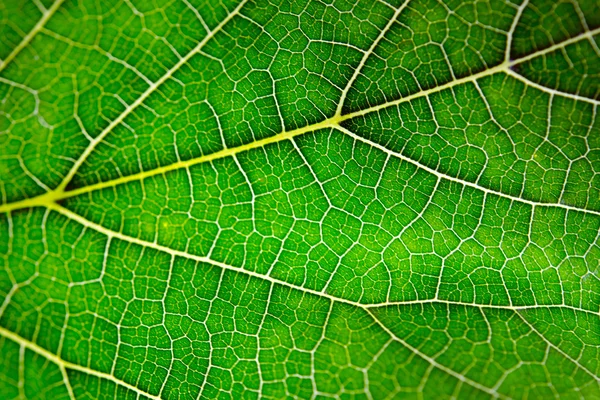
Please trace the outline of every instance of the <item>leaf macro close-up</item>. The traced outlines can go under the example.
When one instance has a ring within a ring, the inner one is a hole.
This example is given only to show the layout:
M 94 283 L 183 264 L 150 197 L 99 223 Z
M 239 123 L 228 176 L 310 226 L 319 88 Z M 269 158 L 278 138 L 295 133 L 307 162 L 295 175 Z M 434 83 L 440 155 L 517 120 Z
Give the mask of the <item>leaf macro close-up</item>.
M 600 1 L 585 0 L 0 0 L 0 399 L 46 399 L 600 399 Z

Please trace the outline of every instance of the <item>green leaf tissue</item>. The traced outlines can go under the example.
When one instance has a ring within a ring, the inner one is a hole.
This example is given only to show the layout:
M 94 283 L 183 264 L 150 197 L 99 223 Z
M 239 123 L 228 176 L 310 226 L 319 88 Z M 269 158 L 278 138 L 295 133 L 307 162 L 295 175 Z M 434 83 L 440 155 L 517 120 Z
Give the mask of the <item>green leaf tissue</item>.
M 600 399 L 600 2 L 593 0 L 0 0 L 0 399 L 366 399 Z

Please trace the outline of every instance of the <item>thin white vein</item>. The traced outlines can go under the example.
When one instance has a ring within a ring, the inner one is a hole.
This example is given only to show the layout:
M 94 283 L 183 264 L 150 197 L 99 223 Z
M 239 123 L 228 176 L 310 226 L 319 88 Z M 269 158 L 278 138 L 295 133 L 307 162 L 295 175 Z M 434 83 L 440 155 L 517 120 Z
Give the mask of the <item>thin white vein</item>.
M 65 386 L 69 395 L 70 400 L 75 400 L 76 398 L 73 392 L 73 391 L 68 375 L 67 371 L 64 365 L 60 363 L 59 368 L 61 372 Z
M 203 27 L 206 31 L 208 34 L 210 31 L 210 29 L 206 22 L 197 9 L 191 4 L 190 4 L 188 0 L 183 0 L 183 2 L 195 15 L 198 20 L 199 20 Z
M 95 51 L 109 59 L 111 61 L 117 63 L 133 73 L 145 82 L 149 87 L 153 83 L 150 79 L 134 66 L 130 64 L 126 61 L 118 58 L 98 45 L 97 44 L 91 45 L 82 44 L 67 37 L 43 27 L 39 30 L 44 34 L 52 37 L 56 40 L 67 44 L 73 47 L 90 51 Z M 84 132 L 88 137 L 90 135 Z M 75 76 L 73 79 L 76 82 Z M 91 141 L 93 141 L 92 137 Z
M 281 280 L 255 272 L 216 261 L 208 257 L 199 256 L 177 250 L 155 243 L 132 237 L 119 232 L 115 232 L 100 225 L 90 221 L 68 209 L 59 205 L 51 205 L 51 209 L 89 228 L 97 231 L 105 235 L 110 238 L 114 238 L 145 247 L 152 248 L 171 255 L 185 258 L 213 265 L 223 269 L 242 273 L 257 278 L 315 295 L 328 298 L 334 301 L 339 301 L 348 304 L 358 306 L 362 306 L 360 303 L 335 297 L 329 294 L 291 284 L 285 281 Z
M 301 149 L 298 145 L 296 140 L 291 140 L 292 144 L 298 155 L 301 159 L 311 175 L 314 181 L 317 185 L 323 197 L 326 201 L 330 209 L 334 207 L 329 198 L 325 189 L 322 182 L 318 178 L 311 164 L 309 163 Z
M 580 362 L 569 355 L 549 340 L 523 316 L 518 312 L 514 313 L 520 318 L 525 325 L 526 325 L 537 335 L 549 346 L 558 352 L 563 356 L 576 365 L 588 374 L 593 377 L 596 381 L 600 383 L 600 378 L 593 373 L 586 367 L 580 363 Z
M 22 158 L 19 158 L 18 161 L 21 168 L 24 173 L 37 185 L 41 188 L 48 192 L 50 191 L 50 188 L 46 185 L 34 174 L 33 174 L 25 164 Z
M 24 385 L 25 383 L 25 353 L 26 347 L 20 344 L 19 348 L 19 352 L 18 381 L 18 385 L 17 383 L 20 398 L 25 399 Z
M 299 286 L 251 271 L 236 267 L 204 257 L 194 255 L 172 249 L 158 244 L 134 238 L 121 233 L 115 232 L 89 221 L 77 214 L 56 204 L 51 209 L 91 229 L 101 232 L 111 240 L 115 238 L 158 250 L 168 254 L 206 263 L 217 266 L 222 270 L 230 270 L 293 289 L 309 294 L 328 299 L 333 302 L 345 303 L 365 310 L 372 315 L 371 308 L 395 305 L 426 304 L 433 303 L 476 307 L 482 309 L 491 308 L 506 309 L 515 311 L 538 308 L 564 308 L 596 315 L 600 314 L 566 305 L 503 306 L 499 305 L 483 305 L 441 300 L 437 299 L 375 304 L 364 304 L 330 295 L 325 293 Z M 0 334 L 34 351 L 59 365 L 112 381 L 149 398 L 158 399 L 159 397 L 151 395 L 111 375 L 65 361 L 37 345 L 22 338 L 0 326 Z M 412 351 L 443 371 L 467 383 L 496 396 L 503 397 L 494 391 L 468 379 L 454 371 L 444 366 L 410 346 L 403 343 Z M 397 339 L 381 322 L 375 319 L 384 330 Z
M 594 41 L 593 37 L 598 34 L 600 34 L 600 27 L 595 29 L 582 33 L 560 42 L 548 47 L 517 59 L 512 62 L 513 65 L 520 63 L 525 62 L 543 55 L 551 53 L 555 51 L 566 47 L 577 42 L 581 41 L 582 39 L 586 39 L 592 42 Z
M 0 76 L 0 82 L 27 92 L 32 96 L 33 96 L 35 105 L 33 111 L 32 109 L 31 114 L 37 117 L 39 124 L 47 128 L 51 127 L 45 120 L 39 111 L 40 109 L 40 101 L 39 92 L 24 85 L 14 81 L 5 78 Z
M 222 29 L 234 16 L 238 14 L 241 9 L 248 0 L 242 0 L 239 5 L 196 45 L 196 47 L 183 57 L 165 74 L 146 89 L 139 98 L 130 105 L 126 107 L 124 111 L 105 128 L 88 146 L 74 164 L 57 189 L 58 191 L 62 191 L 66 187 L 80 167 L 101 141 L 117 126 L 134 110 L 140 105 L 159 87 L 180 69 L 184 65 Z
M 47 9 L 43 3 L 42 4 L 40 0 L 33 0 L 33 2 L 39 10 L 43 13 L 47 12 Z
M 11 277 L 12 285 L 10 289 L 7 294 L 6 294 L 2 303 L 0 306 L 0 318 L 3 316 L 5 311 L 13 297 L 16 292 L 20 289 L 21 285 L 15 283 L 14 278 Z M 13 236 L 9 235 L 9 239 Z M 8 255 L 12 252 L 7 252 Z M 6 270 L 10 271 L 10 268 Z
M 509 399 L 509 398 L 492 389 L 482 385 L 439 363 L 433 358 L 425 354 L 396 335 L 383 323 L 373 314 L 371 310 L 367 309 L 367 311 L 376 323 L 392 338 L 401 344 L 412 352 L 428 362 L 435 367 L 444 372 L 471 386 L 491 395 L 495 398 Z
M 338 125 L 330 120 L 326 120 L 319 123 L 301 128 L 291 131 L 284 131 L 274 136 L 270 136 L 260 140 L 250 142 L 244 145 L 232 148 L 225 148 L 217 152 L 208 154 L 198 158 L 188 160 L 141 172 L 137 174 L 124 176 L 120 178 L 91 185 L 69 191 L 56 190 L 47 192 L 38 196 L 11 203 L 0 204 L 0 213 L 7 212 L 18 209 L 39 206 L 46 206 L 50 203 L 82 194 L 105 188 L 112 187 L 125 183 L 135 181 L 154 176 L 189 167 L 195 165 L 235 155 L 251 149 L 263 148 L 269 144 L 275 143 L 301 135 L 305 133 L 325 128 L 330 128 Z
M 353 304 L 363 308 L 377 308 L 395 306 L 404 306 L 430 304 L 443 304 L 455 306 L 475 307 L 481 309 L 495 309 L 516 311 L 520 311 L 540 309 L 546 310 L 549 309 L 566 309 L 587 314 L 594 316 L 600 317 L 600 311 L 593 311 L 565 304 L 548 304 L 526 305 L 519 306 L 509 305 L 480 304 L 440 299 L 432 298 L 434 299 L 411 300 L 403 301 L 368 304 Z
M 410 0 L 406 0 L 403 4 L 398 7 L 386 25 L 381 31 L 369 49 L 364 54 L 359 64 L 356 68 L 352 76 L 346 85 L 346 86 L 342 92 L 336 111 L 336 115 L 341 115 L 342 110 L 346 97 L 354 82 L 360 74 L 366 62 L 394 23 L 397 19 L 399 15 L 405 8 L 408 4 Z
M 593 40 L 593 36 L 600 33 L 600 27 L 576 36 L 547 48 L 512 61 L 502 63 L 496 66 L 468 76 L 454 80 L 427 90 L 423 90 L 401 98 L 347 114 L 343 115 L 341 119 L 345 120 L 367 114 L 394 106 L 425 96 L 435 93 L 470 82 L 474 82 L 484 77 L 493 75 L 500 72 L 504 72 L 521 80 L 526 79 L 511 69 L 511 68 L 519 64 L 535 58 L 552 52 L 584 39 Z M 542 91 L 576 99 L 581 101 L 598 105 L 599 101 L 586 97 L 574 95 L 566 92 L 557 91 L 535 83 L 525 80 L 526 83 L 531 85 Z
M 483 186 L 442 173 L 432 168 L 418 162 L 400 153 L 390 150 L 384 146 L 358 135 L 341 126 L 336 127 L 347 135 L 356 140 L 362 142 L 409 163 L 430 173 L 440 178 L 474 188 L 488 194 L 490 194 L 509 199 L 513 201 L 528 204 L 534 207 L 555 207 L 565 209 L 569 211 L 580 212 L 587 213 L 600 216 L 600 212 L 593 210 L 585 210 L 577 207 L 559 203 L 546 203 L 538 202 L 522 198 L 487 188 Z
M 208 364 L 206 368 L 206 374 L 202 374 L 202 381 L 199 387 L 198 395 L 195 400 L 200 400 L 202 397 L 205 390 L 205 386 L 210 384 L 208 382 L 211 372 L 214 367 L 213 362 L 213 345 L 211 340 L 208 341 L 209 351 Z M 218 298 L 220 292 L 225 270 L 221 269 L 219 277 L 217 281 L 217 286 L 212 299 L 209 300 L 210 305 L 208 311 L 209 315 L 213 313 L 213 308 L 215 305 L 215 299 Z
M 437 86 L 427 90 L 423 90 L 401 98 L 350 113 L 342 116 L 342 120 L 346 120 L 375 112 L 404 103 L 409 102 L 415 99 L 428 96 L 466 83 L 473 82 L 483 77 L 490 76 L 500 72 L 506 72 L 510 64 L 501 64 L 478 73 L 454 80 L 452 80 L 442 85 Z
M 258 327 L 256 335 L 257 351 L 254 360 L 258 368 L 259 376 L 264 376 L 264 372 L 262 370 L 262 364 L 260 358 L 261 349 L 261 345 L 260 334 L 263 329 L 267 315 L 269 314 L 269 309 L 270 303 L 265 308 L 265 309 Z M 272 298 L 273 290 L 276 284 L 270 283 L 269 288 L 269 292 L 266 298 L 270 299 Z M 264 381 L 263 379 L 260 379 L 258 393 L 263 393 Z
M 78 214 L 66 208 L 59 205 L 53 205 L 51 209 L 89 228 L 97 231 L 112 239 L 114 238 L 145 247 L 151 248 L 171 255 L 189 259 L 213 265 L 222 269 L 241 273 L 273 283 L 320 297 L 362 308 L 376 307 L 392 305 L 425 304 L 423 303 L 441 303 L 461 305 L 489 308 L 497 308 L 513 310 L 554 307 L 567 308 L 576 311 L 589 313 L 600 316 L 600 311 L 594 312 L 584 309 L 566 305 L 559 305 L 555 306 L 549 305 L 515 306 L 488 305 L 469 303 L 456 302 L 437 299 L 425 300 L 419 300 L 403 302 L 396 302 L 369 304 L 363 303 L 334 296 L 326 292 L 311 289 L 300 286 L 269 276 L 214 260 L 208 257 L 194 255 L 186 252 L 177 250 L 152 242 L 140 239 L 118 232 L 113 231 L 103 226 L 90 221 Z
M 105 379 L 124 387 L 138 394 L 151 399 L 160 400 L 160 397 L 145 392 L 134 386 L 115 377 L 115 376 L 63 360 L 63 359 L 42 347 L 0 326 L 0 335 L 15 342 L 21 346 L 30 350 L 44 357 L 48 360 L 56 364 L 60 368 L 64 368 L 79 371 L 98 378 Z
M 512 45 L 512 41 L 514 33 L 523 12 L 530 0 L 524 0 L 520 6 L 518 7 L 517 12 L 514 19 L 512 24 L 507 34 L 507 42 L 505 52 L 505 62 L 510 62 L 510 53 Z
M 548 94 L 561 96 L 579 101 L 590 103 L 596 106 L 600 104 L 600 100 L 590 98 L 562 91 L 545 86 L 539 84 L 516 72 L 509 68 L 505 72 L 510 76 L 522 82 L 527 86 L 533 87 Z
M 32 29 L 13 50 L 4 60 L 0 61 L 0 72 L 2 72 L 6 67 L 30 42 L 35 36 L 44 26 L 47 22 L 55 13 L 64 1 L 65 0 L 57 0 L 50 8 L 45 11 L 40 19 Z

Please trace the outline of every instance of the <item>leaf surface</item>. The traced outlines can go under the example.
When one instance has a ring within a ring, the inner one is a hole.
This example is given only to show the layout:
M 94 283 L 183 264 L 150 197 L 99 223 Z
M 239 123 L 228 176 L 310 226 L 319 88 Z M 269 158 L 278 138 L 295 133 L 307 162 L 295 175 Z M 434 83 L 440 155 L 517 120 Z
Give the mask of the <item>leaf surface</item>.
M 0 398 L 182 398 L 600 398 L 600 5 L 595 1 L 324 1 L 278 2 L 274 0 L 219 1 L 8 1 L 0 6 L 0 99 L 0 353 Z

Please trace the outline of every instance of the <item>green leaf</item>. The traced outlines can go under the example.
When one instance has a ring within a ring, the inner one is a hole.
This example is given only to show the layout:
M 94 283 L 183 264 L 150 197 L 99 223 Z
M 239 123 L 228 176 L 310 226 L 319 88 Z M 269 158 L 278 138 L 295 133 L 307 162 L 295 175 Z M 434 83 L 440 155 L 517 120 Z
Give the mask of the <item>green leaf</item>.
M 102 1 L 80 0 L 6 0 L 0 3 L 0 296 L 0 398 L 137 398 L 162 399 L 229 398 L 562 398 L 600 399 L 600 4 L 595 0 L 464 1 L 418 0 L 244 0 Z

